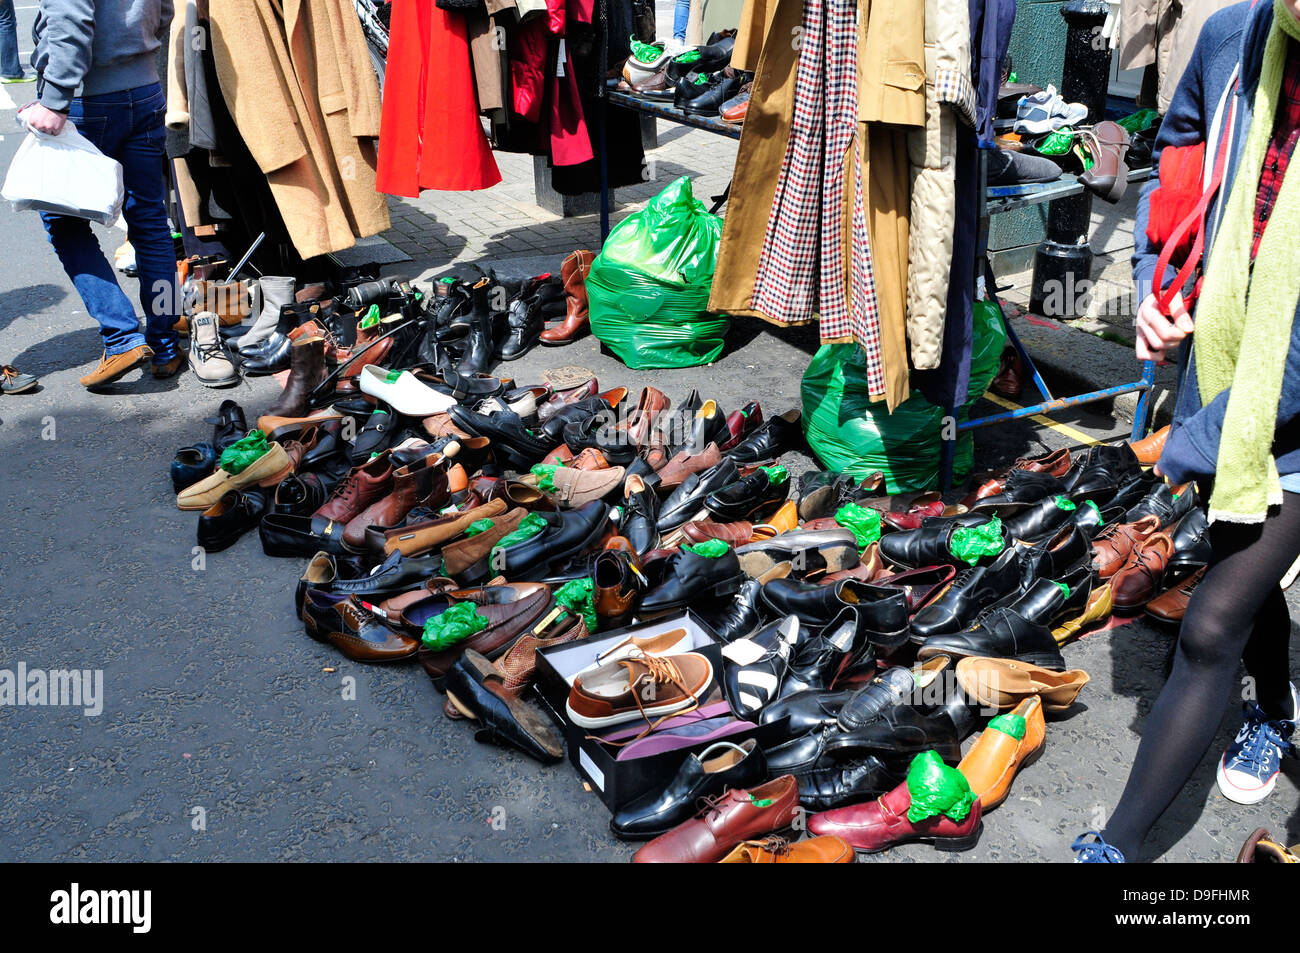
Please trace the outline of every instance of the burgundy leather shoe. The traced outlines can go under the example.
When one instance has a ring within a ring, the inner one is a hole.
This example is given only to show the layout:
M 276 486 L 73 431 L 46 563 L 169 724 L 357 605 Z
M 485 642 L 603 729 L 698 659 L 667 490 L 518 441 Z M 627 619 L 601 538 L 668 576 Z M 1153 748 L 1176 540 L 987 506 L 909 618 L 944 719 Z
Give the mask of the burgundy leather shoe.
M 815 814 L 808 820 L 808 829 L 813 834 L 838 836 L 863 853 L 876 853 L 901 844 L 917 842 L 930 844 L 940 851 L 964 851 L 975 847 L 982 832 L 981 808 L 978 799 L 974 801 L 965 819 L 958 824 L 942 813 L 914 824 L 906 817 L 912 801 L 907 784 L 903 783 L 876 800 Z
M 746 790 L 730 790 L 718 797 L 705 799 L 703 808 L 697 815 L 644 845 L 633 857 L 634 863 L 717 863 L 739 843 L 782 830 L 792 825 L 799 812 L 798 788 L 793 775 L 784 775 L 757 787 Z

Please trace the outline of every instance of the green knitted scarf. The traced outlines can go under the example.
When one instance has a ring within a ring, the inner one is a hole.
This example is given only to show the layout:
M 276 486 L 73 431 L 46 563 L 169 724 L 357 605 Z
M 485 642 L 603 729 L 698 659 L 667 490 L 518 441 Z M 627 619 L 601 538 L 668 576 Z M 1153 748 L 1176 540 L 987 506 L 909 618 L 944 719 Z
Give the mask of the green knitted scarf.
M 1274 20 L 1267 40 L 1259 84 L 1254 99 L 1254 113 L 1234 181 L 1206 269 L 1204 285 L 1196 311 L 1196 326 L 1193 345 L 1202 406 L 1230 387 L 1208 518 L 1241 523 L 1263 522 L 1270 505 L 1281 505 L 1282 495 L 1278 472 L 1271 452 L 1291 330 L 1300 296 L 1300 264 L 1294 255 L 1300 228 L 1300 174 L 1285 176 L 1252 268 L 1250 254 L 1256 193 L 1273 128 L 1287 57 L 1288 38 L 1300 40 L 1300 24 L 1282 0 L 1274 0 Z

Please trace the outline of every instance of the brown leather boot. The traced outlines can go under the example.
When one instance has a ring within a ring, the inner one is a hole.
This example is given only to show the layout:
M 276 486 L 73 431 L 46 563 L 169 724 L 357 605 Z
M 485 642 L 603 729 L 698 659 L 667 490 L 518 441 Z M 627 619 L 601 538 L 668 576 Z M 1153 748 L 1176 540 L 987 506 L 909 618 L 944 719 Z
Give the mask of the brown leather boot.
M 344 544 L 360 552 L 365 546 L 367 528 L 373 526 L 388 530 L 396 527 L 416 505 L 436 509 L 447 503 L 449 496 L 446 459 L 439 453 L 434 453 L 413 464 L 396 469 L 393 474 L 393 488 L 389 495 L 373 503 L 347 523 L 343 535 Z
M 567 300 L 567 310 L 565 320 L 555 328 L 541 332 L 540 341 L 543 345 L 555 346 L 569 343 L 582 334 L 588 325 L 589 315 L 588 299 L 585 282 L 595 256 L 591 250 L 577 250 L 567 257 L 562 264 L 561 273 Z
M 302 416 L 307 412 L 311 393 L 325 378 L 325 342 L 322 336 L 301 336 L 292 343 L 290 351 L 290 373 L 281 397 L 266 413 L 275 416 Z

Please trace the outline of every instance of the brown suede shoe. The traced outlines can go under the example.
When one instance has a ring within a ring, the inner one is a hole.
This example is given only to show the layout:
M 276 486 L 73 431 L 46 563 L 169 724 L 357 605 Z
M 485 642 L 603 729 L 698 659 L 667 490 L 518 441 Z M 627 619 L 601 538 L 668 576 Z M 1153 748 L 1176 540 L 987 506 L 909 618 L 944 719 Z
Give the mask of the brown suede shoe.
M 104 353 L 95 371 L 80 378 L 80 383 L 89 390 L 115 382 L 135 368 L 149 361 L 153 355 L 152 348 L 147 345 L 141 345 L 121 354 L 110 356 Z
M 702 453 L 693 454 L 685 450 L 678 453 L 659 472 L 661 490 L 668 490 L 680 485 L 689 475 L 703 471 L 718 464 L 721 460 L 721 454 L 716 443 L 710 443 Z
M 173 377 L 186 367 L 186 355 L 179 353 L 172 360 L 165 363 L 151 365 L 151 373 L 154 378 L 163 379 Z

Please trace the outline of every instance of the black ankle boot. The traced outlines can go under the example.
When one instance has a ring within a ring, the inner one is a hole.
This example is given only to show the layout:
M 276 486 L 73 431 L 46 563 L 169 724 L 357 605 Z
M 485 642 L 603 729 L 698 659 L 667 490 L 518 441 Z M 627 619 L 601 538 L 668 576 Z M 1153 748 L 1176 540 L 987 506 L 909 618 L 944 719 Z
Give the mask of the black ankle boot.
M 483 278 L 471 288 L 473 297 L 472 310 L 470 316 L 470 330 L 464 354 L 458 369 L 463 374 L 476 374 L 485 373 L 490 366 L 494 350 L 493 317 L 489 301 L 490 279 Z
M 512 361 L 524 357 L 538 342 L 545 323 L 539 296 L 534 295 L 512 301 L 507 320 L 504 338 L 499 355 L 502 361 Z
M 255 376 L 274 374 L 289 367 L 292 343 L 287 335 L 301 324 L 316 317 L 320 311 L 319 302 L 311 301 L 282 306 L 277 327 L 266 340 L 247 352 L 241 352 L 243 372 Z

